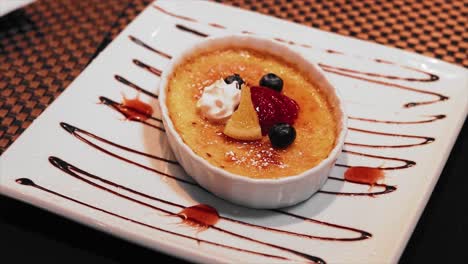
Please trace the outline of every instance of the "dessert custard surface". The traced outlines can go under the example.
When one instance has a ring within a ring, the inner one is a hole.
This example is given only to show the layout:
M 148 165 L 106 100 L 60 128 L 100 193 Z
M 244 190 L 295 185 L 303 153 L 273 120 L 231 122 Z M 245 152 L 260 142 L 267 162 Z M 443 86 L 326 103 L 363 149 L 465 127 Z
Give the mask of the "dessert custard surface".
M 168 111 L 175 128 L 185 143 L 197 154 L 212 164 L 235 174 L 261 179 L 280 178 L 299 174 L 315 166 L 328 156 L 334 146 L 337 135 L 336 122 L 332 109 L 328 103 L 326 96 L 315 87 L 312 80 L 308 80 L 306 76 L 295 66 L 269 54 L 248 49 L 236 48 L 227 48 L 210 52 L 197 54 L 187 59 L 177 67 L 168 81 L 167 102 Z M 277 149 L 273 148 L 267 134 L 261 140 L 253 141 L 242 141 L 229 138 L 223 134 L 224 124 L 216 124 L 205 119 L 198 113 L 196 104 L 206 86 L 235 73 L 239 74 L 248 86 L 257 86 L 261 77 L 268 73 L 274 73 L 282 78 L 284 82 L 283 93 L 297 102 L 300 107 L 298 117 L 294 124 L 297 134 L 294 143 L 285 149 Z

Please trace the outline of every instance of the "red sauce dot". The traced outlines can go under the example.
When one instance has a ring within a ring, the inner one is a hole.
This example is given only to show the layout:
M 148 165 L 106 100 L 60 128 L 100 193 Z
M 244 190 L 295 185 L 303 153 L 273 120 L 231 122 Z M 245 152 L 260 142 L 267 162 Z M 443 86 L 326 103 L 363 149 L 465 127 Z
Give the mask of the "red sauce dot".
M 344 175 L 345 179 L 350 182 L 365 184 L 367 184 L 372 186 L 378 183 L 378 181 L 382 180 L 384 177 L 384 173 L 382 169 L 377 168 L 358 166 L 354 167 L 351 167 L 347 169 Z
M 219 219 L 219 215 L 216 209 L 208 205 L 204 204 L 194 205 L 196 206 L 187 207 L 177 214 L 179 216 L 183 219 L 183 223 L 188 225 L 192 227 L 196 227 L 204 230 L 211 226 L 215 225 Z
M 128 119 L 131 120 L 135 120 L 144 121 L 148 119 L 152 116 L 153 112 L 153 108 L 148 104 L 140 100 L 138 96 L 136 98 L 132 99 L 128 99 L 124 97 L 121 105 L 117 106 L 118 110 Z

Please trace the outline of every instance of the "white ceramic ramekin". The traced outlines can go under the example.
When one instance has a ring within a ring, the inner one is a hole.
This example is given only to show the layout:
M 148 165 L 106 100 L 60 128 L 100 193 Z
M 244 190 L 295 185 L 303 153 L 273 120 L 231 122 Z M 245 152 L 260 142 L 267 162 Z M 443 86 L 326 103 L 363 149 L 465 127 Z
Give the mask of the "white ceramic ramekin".
M 343 103 L 335 88 L 328 82 L 323 73 L 317 66 L 286 46 L 268 39 L 244 35 L 227 35 L 216 37 L 211 37 L 197 43 L 174 57 L 163 72 L 159 92 L 159 100 L 162 113 L 162 118 L 166 131 L 169 143 L 177 159 L 184 169 L 190 175 L 203 187 L 222 198 L 237 204 L 254 208 L 279 208 L 293 205 L 307 199 L 322 187 L 342 148 L 347 130 L 347 117 L 343 108 Z M 326 159 L 314 167 L 300 174 L 277 179 L 255 179 L 234 174 L 214 166 L 193 151 L 182 139 L 176 130 L 170 117 L 166 103 L 166 95 L 168 82 L 177 66 L 184 62 L 187 57 L 200 53 L 219 49 L 225 47 L 243 47 L 275 55 L 298 66 L 315 81 L 316 86 L 326 94 L 334 111 L 337 124 L 337 139 L 334 147 Z

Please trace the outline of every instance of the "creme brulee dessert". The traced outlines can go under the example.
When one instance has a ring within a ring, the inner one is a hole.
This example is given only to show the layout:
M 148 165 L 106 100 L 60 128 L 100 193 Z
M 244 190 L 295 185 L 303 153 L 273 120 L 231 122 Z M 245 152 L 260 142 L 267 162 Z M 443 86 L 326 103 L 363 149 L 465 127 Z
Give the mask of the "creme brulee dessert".
M 184 142 L 198 155 L 213 165 L 235 174 L 257 179 L 276 179 L 299 174 L 314 167 L 327 157 L 336 144 L 337 136 L 337 121 L 326 94 L 319 90 L 300 68 L 278 57 L 252 49 L 239 47 L 225 48 L 196 54 L 188 57 L 174 69 L 167 82 L 166 103 L 169 115 L 176 130 Z

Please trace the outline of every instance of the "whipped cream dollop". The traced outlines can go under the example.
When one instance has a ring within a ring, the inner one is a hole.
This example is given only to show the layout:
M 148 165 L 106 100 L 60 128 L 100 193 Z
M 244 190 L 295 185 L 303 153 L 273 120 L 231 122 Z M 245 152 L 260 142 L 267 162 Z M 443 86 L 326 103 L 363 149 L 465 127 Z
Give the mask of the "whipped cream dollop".
M 236 80 L 229 84 L 226 84 L 224 80 L 220 79 L 209 86 L 205 87 L 201 96 L 197 103 L 197 107 L 201 115 L 211 121 L 216 122 L 224 122 L 232 115 L 236 108 L 239 104 L 240 100 L 241 90 L 237 89 L 238 84 Z

